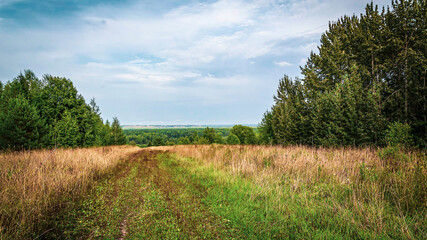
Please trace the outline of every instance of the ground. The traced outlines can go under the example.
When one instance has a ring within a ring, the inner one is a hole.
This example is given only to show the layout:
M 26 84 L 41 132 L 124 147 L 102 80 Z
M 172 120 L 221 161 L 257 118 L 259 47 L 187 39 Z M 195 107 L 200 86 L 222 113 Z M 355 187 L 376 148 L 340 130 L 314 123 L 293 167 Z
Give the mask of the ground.
M 178 173 L 184 170 L 173 161 L 173 157 L 161 151 L 143 149 L 116 167 L 112 173 L 79 202 L 75 203 L 60 214 L 47 232 L 38 237 L 49 239 L 53 238 L 70 239 L 80 238 L 87 239 L 97 238 L 110 239 L 196 239 L 201 238 L 215 239 L 238 238 L 239 231 L 229 226 L 228 220 L 212 213 L 207 205 L 201 201 L 205 190 L 203 186 Z

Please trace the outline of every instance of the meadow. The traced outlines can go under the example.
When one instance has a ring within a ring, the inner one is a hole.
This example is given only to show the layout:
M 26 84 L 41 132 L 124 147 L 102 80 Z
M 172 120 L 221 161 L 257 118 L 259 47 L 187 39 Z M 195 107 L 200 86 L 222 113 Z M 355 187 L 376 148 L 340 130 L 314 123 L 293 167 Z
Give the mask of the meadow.
M 182 146 L 158 147 L 176 154 L 175 161 L 185 172 L 206 189 L 204 201 L 211 206 L 213 212 L 230 220 L 230 224 L 243 231 L 245 238 L 251 238 L 356 239 L 426 239 L 426 184 L 427 180 L 425 152 L 401 152 L 388 149 L 358 148 L 316 148 L 300 146 L 286 147 L 206 145 L 202 146 Z
M 197 238 L 220 239 L 427 239 L 426 206 L 426 156 L 424 151 L 406 151 L 390 148 L 318 148 L 302 146 L 292 146 L 222 145 L 212 144 L 208 145 L 185 145 L 142 148 L 131 146 L 121 146 L 79 149 L 40 150 L 0 154 L 0 211 L 0 239 L 175 239 L 193 239 Z
M 139 150 L 136 146 L 112 146 L 106 147 L 25 151 L 0 153 L 0 239 L 13 239 L 34 238 L 31 233 L 49 231 L 49 222 L 52 215 L 66 207 L 68 203 L 75 201 L 83 196 L 95 183 L 99 179 L 103 178 L 125 158 Z

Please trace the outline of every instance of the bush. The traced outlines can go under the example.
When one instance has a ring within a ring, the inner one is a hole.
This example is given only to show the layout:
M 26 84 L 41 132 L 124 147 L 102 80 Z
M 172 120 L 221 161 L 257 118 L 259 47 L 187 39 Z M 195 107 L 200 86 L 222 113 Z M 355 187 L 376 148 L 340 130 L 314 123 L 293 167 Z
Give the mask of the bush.
M 204 145 L 211 144 L 209 140 L 204 137 L 199 138 L 197 141 L 195 141 L 196 146 L 197 145 Z
M 388 125 L 388 129 L 386 131 L 385 139 L 387 146 L 407 147 L 411 146 L 413 143 L 411 133 L 411 127 L 409 124 L 405 123 L 397 122 L 393 122 Z
M 226 140 L 227 144 L 232 145 L 236 145 L 240 144 L 240 141 L 238 137 L 234 134 L 230 133 Z

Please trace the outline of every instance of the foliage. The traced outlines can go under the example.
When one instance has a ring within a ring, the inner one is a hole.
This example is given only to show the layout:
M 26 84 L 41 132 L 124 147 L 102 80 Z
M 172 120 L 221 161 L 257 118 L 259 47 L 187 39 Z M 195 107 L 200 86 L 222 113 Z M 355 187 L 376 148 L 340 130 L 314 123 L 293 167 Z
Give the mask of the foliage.
M 273 126 L 272 128 L 273 115 L 272 111 L 266 111 L 261 122 L 258 127 L 259 131 L 260 139 L 259 138 L 260 144 L 264 144 L 269 145 L 278 143 L 275 137 Z
M 9 99 L 8 104 L 4 111 L 0 112 L 0 146 L 7 148 L 17 148 L 32 149 L 40 147 L 39 139 L 43 132 L 44 123 L 40 117 L 36 108 L 30 104 L 28 100 L 23 95 L 19 95 L 15 98 Z
M 211 144 L 211 142 L 209 141 L 210 140 L 204 137 L 201 137 L 197 139 L 194 143 L 194 144 L 199 145 Z
M 241 144 L 256 144 L 257 142 L 256 136 L 253 130 L 253 128 L 246 126 L 240 125 L 236 125 L 232 127 L 231 132 L 233 134 L 237 136 L 238 137 Z
M 145 147 L 150 146 L 159 146 L 166 145 L 166 141 L 172 143 L 175 145 L 183 145 L 196 144 L 201 137 L 208 139 L 208 143 L 216 143 L 220 144 L 224 143 L 224 139 L 230 132 L 230 128 L 167 128 L 165 129 L 128 129 L 124 130 L 124 133 L 127 137 L 129 141 L 134 141 L 137 145 Z
M 265 115 L 260 125 L 260 141 L 265 144 L 298 144 L 334 146 L 341 145 L 382 145 L 384 137 L 388 133 L 386 141 L 390 141 L 392 132 L 384 127 L 391 123 L 400 122 L 407 124 L 410 128 L 411 141 L 403 143 L 422 147 L 427 145 L 427 96 L 426 82 L 427 56 L 426 51 L 427 23 L 425 19 L 427 6 L 425 1 L 409 0 L 399 0 L 391 2 L 391 7 L 380 11 L 373 3 L 367 4 L 365 13 L 358 16 L 345 16 L 329 24 L 329 28 L 321 37 L 318 53 L 311 53 L 306 63 L 302 68 L 303 79 L 292 79 L 287 76 L 280 80 L 274 105 Z
M 227 138 L 226 141 L 228 145 L 237 145 L 241 143 L 239 139 L 235 134 L 231 133 L 230 134 Z
M 113 122 L 111 128 L 111 140 L 113 145 L 121 145 L 126 144 L 126 137 L 123 133 L 123 131 L 120 125 L 119 121 L 117 117 L 115 117 L 114 119 L 113 117 Z
M 0 133 L 0 149 L 26 149 L 60 147 L 84 147 L 117 144 L 126 144 L 126 139 L 122 132 L 120 125 L 115 121 L 111 128 L 108 123 L 104 124 L 100 116 L 99 108 L 93 98 L 89 105 L 77 91 L 73 84 L 69 79 L 48 75 L 44 75 L 42 79 L 38 79 L 32 71 L 26 70 L 11 81 L 0 85 Z
M 257 136 L 253 128 L 236 124 L 233 128 L 213 128 L 209 127 L 203 128 L 175 128 L 153 129 L 125 129 L 124 133 L 127 137 L 128 141 L 133 141 L 138 145 L 142 147 L 159 146 L 171 145 L 210 144 L 214 143 L 219 144 L 257 144 Z M 238 132 L 243 140 L 242 143 L 236 135 L 230 132 Z M 231 143 L 228 141 L 231 135 Z
M 203 137 L 208 140 L 208 143 L 215 143 L 216 136 L 215 133 L 215 129 L 213 128 L 206 127 L 203 132 Z
M 388 146 L 394 146 L 407 147 L 412 145 L 412 143 L 411 128 L 409 124 L 405 123 L 398 122 L 394 122 L 389 124 L 388 128 L 386 131 L 385 140 Z
M 76 119 L 72 117 L 70 113 L 66 110 L 63 115 L 62 119 L 57 122 L 59 123 L 55 124 L 56 141 L 55 141 L 58 146 L 63 147 L 70 147 L 72 148 L 77 146 L 77 140 L 76 136 L 78 132 L 78 125 Z

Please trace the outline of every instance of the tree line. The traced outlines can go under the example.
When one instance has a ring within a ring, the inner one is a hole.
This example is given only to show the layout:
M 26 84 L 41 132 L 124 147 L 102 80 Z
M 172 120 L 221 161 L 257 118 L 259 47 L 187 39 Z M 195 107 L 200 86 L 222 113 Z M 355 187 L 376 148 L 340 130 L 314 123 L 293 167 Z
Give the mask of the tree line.
M 258 144 L 258 137 L 253 128 L 241 125 L 236 125 L 231 128 L 195 128 L 173 129 L 132 129 L 124 130 L 124 132 L 127 137 L 130 144 L 138 145 L 144 147 L 171 145 L 188 145 L 193 144 L 197 145 L 217 143 L 218 144 L 228 144 L 232 145 L 241 144 Z
M 26 70 L 15 78 L 3 85 L 0 81 L 0 149 L 9 149 L 16 150 L 61 147 L 83 147 L 113 145 L 126 144 L 126 139 L 118 119 L 114 118 L 111 124 L 108 120 L 104 123 L 100 115 L 100 110 L 93 98 L 88 105 L 69 79 L 49 75 L 45 75 L 39 80 L 31 70 Z
M 426 136 L 427 100 L 426 82 L 427 64 L 427 12 L 426 1 L 412 0 L 392 1 L 391 6 L 379 10 L 377 5 L 371 3 L 366 6 L 366 12 L 358 16 L 343 16 L 338 21 L 329 23 L 329 28 L 321 37 L 317 53 L 312 52 L 305 65 L 301 69 L 303 77 L 293 79 L 285 75 L 279 82 L 277 92 L 274 97 L 275 104 L 265 114 L 259 126 L 261 142 L 265 144 L 298 144 L 331 146 L 346 145 L 362 146 L 367 145 L 383 145 L 398 141 L 402 144 L 423 147 L 427 146 Z

